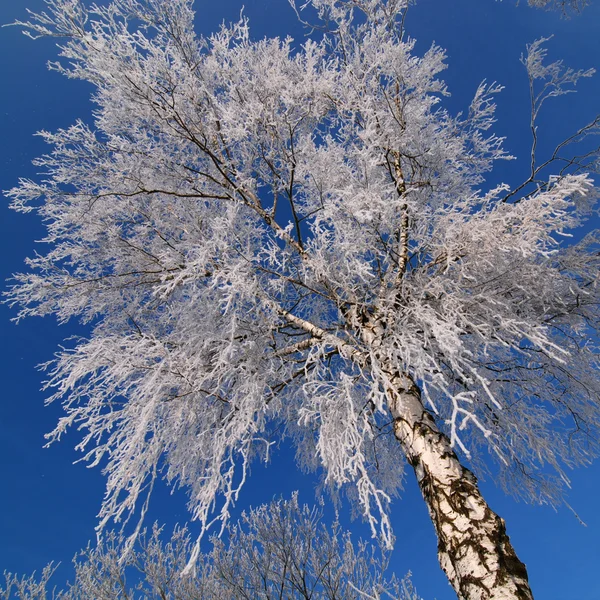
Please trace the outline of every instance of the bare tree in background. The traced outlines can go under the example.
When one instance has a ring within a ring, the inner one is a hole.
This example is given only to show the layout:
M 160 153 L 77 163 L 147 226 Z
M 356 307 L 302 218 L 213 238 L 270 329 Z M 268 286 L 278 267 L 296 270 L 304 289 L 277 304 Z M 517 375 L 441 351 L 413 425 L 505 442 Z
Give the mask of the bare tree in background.
M 49 0 L 47 12 L 30 17 L 29 34 L 65 38 L 58 72 L 94 84 L 95 122 L 43 134 L 53 151 L 36 163 L 47 173 L 40 182 L 24 180 L 9 194 L 17 211 L 37 210 L 47 225 L 49 252 L 29 260 L 30 273 L 18 275 L 9 299 L 21 307 L 20 317 L 53 314 L 61 321 L 77 318 L 91 325 L 90 338 L 77 340 L 48 365 L 51 400 L 63 400 L 66 412 L 50 439 L 58 439 L 71 424 L 87 431 L 79 446 L 92 465 L 103 464 L 109 479 L 100 524 L 122 519 L 141 504 L 142 518 L 157 474 L 189 489 L 190 511 L 205 531 L 214 520 L 226 522 L 253 458 L 266 458 L 272 441 L 287 436 L 297 444 L 299 463 L 323 470 L 326 485 L 347 488 L 377 536 L 391 547 L 390 503 L 401 487 L 404 459 L 413 467 L 438 536 L 439 561 L 461 599 L 531 599 L 526 570 L 509 541 L 503 520 L 490 509 L 475 479 L 494 460 L 496 481 L 530 500 L 559 502 L 566 466 L 586 464 L 597 455 L 600 423 L 597 337 L 599 244 L 596 231 L 573 244 L 569 235 L 593 213 L 597 194 L 589 173 L 597 167 L 597 149 L 571 150 L 599 129 L 597 120 L 583 127 L 540 163 L 537 157 L 537 116 L 545 100 L 570 91 L 578 79 L 592 74 L 547 62 L 541 41 L 531 45 L 524 60 L 531 82 L 532 173 L 521 186 L 486 185 L 486 173 L 507 156 L 493 132 L 496 85 L 481 84 L 465 117 L 443 110 L 445 53 L 435 45 L 421 57 L 403 31 L 406 0 L 310 0 L 302 17 L 314 23 L 313 36 L 295 47 L 290 39 L 252 40 L 245 18 L 205 39 L 195 35 L 190 0 L 120 0 L 87 9 L 78 0 Z
M 176 530 L 169 541 L 165 542 L 161 531 L 156 525 L 151 534 L 142 533 L 135 548 L 126 553 L 126 542 L 113 532 L 96 548 L 89 548 L 74 559 L 75 579 L 65 590 L 55 590 L 50 584 L 54 569 L 49 565 L 39 576 L 19 577 L 5 573 L 5 585 L 0 587 L 0 599 L 6 600 L 131 600 L 138 598 L 169 600 L 382 600 L 387 597 L 396 600 L 420 600 L 408 576 L 401 580 L 383 577 L 387 560 L 362 541 L 353 546 L 349 532 L 343 532 L 337 523 L 328 529 L 322 522 L 322 512 L 298 504 L 297 496 L 288 501 L 273 502 L 244 514 L 240 522 L 228 528 L 227 543 L 215 538 L 213 550 L 199 556 L 193 573 L 183 574 L 194 543 L 185 528 Z

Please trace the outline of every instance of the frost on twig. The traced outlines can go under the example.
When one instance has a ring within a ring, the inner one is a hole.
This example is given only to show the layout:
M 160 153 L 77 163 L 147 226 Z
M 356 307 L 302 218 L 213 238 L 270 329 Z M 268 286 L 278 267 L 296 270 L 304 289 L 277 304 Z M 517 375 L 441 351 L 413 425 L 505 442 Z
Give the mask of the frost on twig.
M 580 13 L 588 4 L 588 0 L 528 0 L 528 4 L 533 7 L 544 8 L 550 10 L 559 10 L 565 17 L 573 13 Z
M 579 80 L 593 76 L 596 69 L 576 70 L 565 66 L 561 60 L 547 64 L 547 50 L 544 46 L 552 37 L 539 39 L 528 45 L 526 54 L 520 58 L 526 68 L 529 82 L 530 106 L 530 127 L 532 142 L 530 154 L 530 175 L 524 182 L 513 188 L 504 198 L 504 202 L 521 194 L 527 197 L 527 192 L 534 193 L 541 187 L 556 182 L 565 174 L 600 172 L 600 146 L 593 144 L 592 139 L 600 134 L 600 115 L 599 115 L 558 144 L 550 155 L 541 161 L 538 155 L 538 119 L 540 111 L 547 100 L 575 92 L 575 88 Z M 547 174 L 550 168 L 559 168 L 558 174 Z M 584 150 L 578 154 L 575 149 Z

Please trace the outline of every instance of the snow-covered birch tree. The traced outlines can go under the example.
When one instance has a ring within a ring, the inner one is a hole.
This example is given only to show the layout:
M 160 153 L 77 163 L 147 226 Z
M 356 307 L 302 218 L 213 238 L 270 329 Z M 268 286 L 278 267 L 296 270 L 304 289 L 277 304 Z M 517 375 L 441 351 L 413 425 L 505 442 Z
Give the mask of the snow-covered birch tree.
M 495 161 L 509 159 L 493 129 L 497 85 L 481 84 L 465 116 L 444 110 L 444 51 L 434 45 L 420 57 L 404 31 L 405 0 L 310 0 L 299 15 L 314 28 L 303 44 L 280 38 L 253 41 L 245 18 L 205 38 L 195 35 L 191 0 L 114 0 L 107 6 L 86 6 L 78 0 L 49 0 L 47 10 L 24 24 L 31 36 L 60 36 L 63 60 L 51 65 L 57 72 L 94 84 L 95 120 L 43 135 L 53 150 L 36 162 L 45 174 L 39 182 L 24 180 L 8 193 L 16 210 L 38 212 L 47 225 L 49 251 L 29 259 L 29 273 L 17 275 L 8 300 L 20 306 L 19 317 L 54 314 L 61 321 L 79 319 L 90 326 L 90 336 L 73 341 L 48 365 L 50 400 L 63 401 L 66 413 L 50 437 L 56 441 L 70 425 L 85 431 L 79 447 L 91 465 L 103 465 L 108 479 L 100 526 L 144 511 L 157 476 L 189 491 L 189 509 L 204 531 L 216 521 L 224 525 L 244 483 L 251 460 L 267 457 L 271 443 L 284 436 L 294 441 L 301 465 L 320 470 L 331 490 L 346 489 L 384 544 L 393 545 L 388 511 L 402 481 L 404 461 L 413 467 L 437 534 L 440 563 L 460 598 L 531 598 L 526 570 L 509 541 L 503 520 L 491 510 L 479 491 L 476 475 L 492 468 L 499 483 L 530 500 L 558 502 L 567 467 L 587 463 L 598 453 L 598 235 L 593 231 L 575 243 L 569 235 L 593 213 L 596 195 L 591 176 L 599 157 L 587 147 L 577 154 L 573 145 L 598 132 L 600 121 L 584 125 L 545 159 L 536 157 L 537 116 L 544 103 L 592 73 L 547 62 L 542 40 L 532 44 L 523 60 L 531 82 L 531 175 L 517 187 L 486 182 Z
M 383 577 L 388 558 L 363 541 L 353 545 L 350 534 L 335 523 L 329 528 L 324 525 L 322 511 L 299 505 L 296 496 L 288 501 L 276 501 L 244 513 L 240 522 L 228 527 L 227 543 L 215 537 L 213 550 L 200 554 L 193 573 L 183 574 L 194 542 L 186 528 L 177 528 L 168 541 L 164 541 L 164 533 L 156 524 L 150 532 L 143 531 L 132 551 L 125 552 L 126 540 L 112 531 L 98 547 L 90 546 L 74 558 L 75 575 L 73 581 L 63 590 L 52 589 L 51 581 L 56 567 L 49 565 L 38 575 L 21 577 L 5 573 L 5 582 L 0 582 L 0 599 L 5 600 L 124 600 L 132 599 L 191 600 L 229 600 L 236 599 L 259 600 L 283 599 L 290 600 L 420 600 L 410 580 L 410 574 L 401 579 Z

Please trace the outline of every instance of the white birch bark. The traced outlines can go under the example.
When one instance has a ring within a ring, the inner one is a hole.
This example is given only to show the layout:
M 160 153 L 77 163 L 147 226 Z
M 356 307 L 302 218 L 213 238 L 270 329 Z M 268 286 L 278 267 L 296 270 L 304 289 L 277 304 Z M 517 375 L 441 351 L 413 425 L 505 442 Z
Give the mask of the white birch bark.
M 394 420 L 393 430 L 407 460 L 414 470 L 438 538 L 438 559 L 452 586 L 461 600 L 533 600 L 533 595 L 529 586 L 526 567 L 517 556 L 506 532 L 505 521 L 490 508 L 479 490 L 476 478 L 471 471 L 461 465 L 449 439 L 437 426 L 433 417 L 425 408 L 422 402 L 420 389 L 411 377 L 393 365 L 388 365 L 379 352 L 386 327 L 383 318 L 375 316 L 365 322 L 361 330 L 361 339 L 373 349 L 373 359 L 378 362 L 385 381 L 385 391 L 389 410 Z
M 475 476 L 460 464 L 447 436 L 438 429 L 432 416 L 423 406 L 419 388 L 409 377 L 398 372 L 389 371 L 390 384 L 387 390 L 390 411 L 394 420 L 394 434 L 400 443 L 408 461 L 413 467 L 438 537 L 438 556 L 440 564 L 459 597 L 468 600 L 528 600 L 533 598 L 528 582 L 526 567 L 518 558 L 506 532 L 504 520 L 492 511 L 480 493 Z

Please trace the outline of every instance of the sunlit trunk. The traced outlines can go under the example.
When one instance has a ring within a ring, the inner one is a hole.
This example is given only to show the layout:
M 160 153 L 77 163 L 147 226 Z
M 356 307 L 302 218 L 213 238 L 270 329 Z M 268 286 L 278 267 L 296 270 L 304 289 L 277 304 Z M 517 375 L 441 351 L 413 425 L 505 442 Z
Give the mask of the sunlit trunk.
M 410 378 L 396 371 L 389 371 L 388 375 L 390 384 L 387 393 L 391 413 L 394 419 L 394 432 L 415 472 L 438 537 L 438 555 L 441 566 L 459 597 L 465 600 L 531 600 L 533 596 L 529 586 L 526 568 L 517 556 L 506 533 L 504 521 L 490 509 L 479 490 L 475 476 L 460 464 L 447 436 L 438 429 L 432 416 L 423 406 L 419 389 Z

